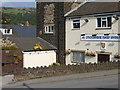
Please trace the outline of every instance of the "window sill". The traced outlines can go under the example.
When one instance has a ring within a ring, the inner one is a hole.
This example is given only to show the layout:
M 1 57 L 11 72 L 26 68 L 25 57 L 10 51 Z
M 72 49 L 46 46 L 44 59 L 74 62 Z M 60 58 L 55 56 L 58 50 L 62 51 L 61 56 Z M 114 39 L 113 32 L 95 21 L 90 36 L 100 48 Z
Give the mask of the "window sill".
M 71 52 L 79 52 L 84 53 L 86 51 L 84 50 L 71 50 Z
M 2 34 L 5 35 L 13 35 L 11 34 Z
M 113 29 L 110 27 L 106 28 L 96 28 L 96 30 L 100 30 L 109 29 Z
M 80 63 L 78 64 L 82 63 L 86 63 L 84 62 L 83 62 L 71 61 L 71 63 Z
M 51 35 L 55 33 L 43 33 L 46 34 L 50 34 Z
M 71 30 L 80 30 L 80 28 L 74 28 Z

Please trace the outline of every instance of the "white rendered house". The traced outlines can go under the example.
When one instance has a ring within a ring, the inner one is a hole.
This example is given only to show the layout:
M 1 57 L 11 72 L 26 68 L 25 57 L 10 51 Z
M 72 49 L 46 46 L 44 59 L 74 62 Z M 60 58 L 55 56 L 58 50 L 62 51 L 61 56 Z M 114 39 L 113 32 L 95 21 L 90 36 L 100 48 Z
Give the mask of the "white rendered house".
M 85 2 L 77 7 L 72 11 L 65 15 L 66 19 L 66 47 L 66 65 L 70 64 L 83 63 L 94 63 L 110 61 L 118 60 L 120 57 L 120 49 L 119 51 L 120 45 L 119 47 L 120 41 L 120 2 Z

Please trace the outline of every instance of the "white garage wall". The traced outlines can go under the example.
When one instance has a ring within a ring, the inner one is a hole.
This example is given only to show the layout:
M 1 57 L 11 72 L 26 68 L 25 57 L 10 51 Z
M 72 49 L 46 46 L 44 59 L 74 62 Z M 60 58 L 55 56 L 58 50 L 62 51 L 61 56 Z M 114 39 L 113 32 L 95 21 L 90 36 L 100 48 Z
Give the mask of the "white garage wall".
M 52 51 L 38 51 L 34 52 L 36 51 L 32 52 L 23 52 L 23 67 L 25 68 L 32 67 L 30 68 L 35 67 L 47 66 L 51 65 L 51 64 L 56 62 L 56 53 L 53 49 Z

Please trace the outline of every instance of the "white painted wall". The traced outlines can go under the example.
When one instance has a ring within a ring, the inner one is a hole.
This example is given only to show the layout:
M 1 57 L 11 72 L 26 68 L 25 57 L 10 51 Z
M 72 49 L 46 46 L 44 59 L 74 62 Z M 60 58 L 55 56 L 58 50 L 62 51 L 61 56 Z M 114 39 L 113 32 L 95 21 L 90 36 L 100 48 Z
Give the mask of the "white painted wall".
M 52 51 L 38 51 L 34 52 L 36 51 L 32 52 L 23 52 L 23 67 L 25 68 L 32 67 L 30 68 L 35 67 L 47 66 L 51 65 L 51 64 L 56 62 L 56 53 L 53 49 Z
M 76 30 L 74 29 L 73 31 L 72 26 L 72 19 L 66 19 L 66 50 L 70 49 L 71 50 L 85 50 L 85 52 L 88 48 L 91 51 L 100 51 L 100 42 L 102 41 L 81 41 L 80 38 L 81 34 L 85 33 L 86 34 L 106 34 L 110 33 L 110 34 L 114 33 L 118 33 L 118 24 L 120 27 L 119 23 L 120 25 L 120 17 L 119 20 L 114 20 L 116 19 L 112 18 L 112 23 L 113 21 L 112 28 L 110 29 L 96 30 L 96 17 L 87 17 L 85 18 L 81 18 L 80 21 L 81 27 L 78 31 L 78 29 Z M 109 57 L 111 57 L 110 60 L 114 60 L 117 58 L 114 58 L 114 53 L 115 55 L 117 51 L 118 53 L 120 42 L 119 42 L 106 41 L 106 43 L 107 47 L 105 51 L 107 52 L 111 52 L 113 54 Z M 92 63 L 96 62 L 97 64 L 97 53 L 95 57 L 91 57 L 85 56 L 85 62 L 87 63 L 92 62 Z M 69 64 L 74 64 L 71 61 L 71 55 L 69 54 L 67 55 L 66 56 L 66 62 L 67 66 Z M 86 23 L 85 23 L 84 19 L 88 19 L 90 21 Z M 112 44 L 114 45 L 109 45 Z M 89 46 L 88 44 L 89 42 Z

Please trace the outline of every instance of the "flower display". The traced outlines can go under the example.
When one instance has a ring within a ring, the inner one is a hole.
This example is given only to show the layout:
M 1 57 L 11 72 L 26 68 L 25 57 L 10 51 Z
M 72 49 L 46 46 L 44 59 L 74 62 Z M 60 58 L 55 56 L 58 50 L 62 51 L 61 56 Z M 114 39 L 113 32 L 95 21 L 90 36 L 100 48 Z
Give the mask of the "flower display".
M 117 53 L 113 56 L 116 58 L 120 58 L 120 53 Z
M 95 56 L 97 54 L 94 52 L 90 51 L 86 51 L 85 54 L 87 56 Z
M 14 43 L 13 44 L 10 40 L 9 41 L 7 37 L 6 39 L 4 39 L 0 40 L 0 49 L 18 49 L 17 45 Z

